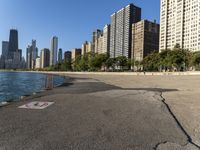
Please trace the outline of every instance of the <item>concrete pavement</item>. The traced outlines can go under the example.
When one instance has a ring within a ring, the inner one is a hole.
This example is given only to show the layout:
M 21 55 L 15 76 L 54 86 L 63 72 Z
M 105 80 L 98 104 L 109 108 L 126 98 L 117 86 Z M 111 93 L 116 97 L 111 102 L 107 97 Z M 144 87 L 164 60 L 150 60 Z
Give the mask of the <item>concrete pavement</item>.
M 0 150 L 66 150 L 130 150 L 167 149 L 195 150 L 200 148 L 191 140 L 189 135 L 182 125 L 177 121 L 179 121 L 161 95 L 179 92 L 179 89 L 170 87 L 168 88 L 161 87 L 138 86 L 134 85 L 127 86 L 128 82 L 117 84 L 118 81 L 126 79 L 124 78 L 111 78 L 95 76 L 91 77 L 72 77 L 69 82 L 51 91 L 47 91 L 25 101 L 18 102 L 2 108 L 0 108 Z M 32 101 L 46 101 L 55 102 L 53 105 L 43 110 L 20 109 L 17 107 Z M 144 82 L 139 80 L 137 82 Z

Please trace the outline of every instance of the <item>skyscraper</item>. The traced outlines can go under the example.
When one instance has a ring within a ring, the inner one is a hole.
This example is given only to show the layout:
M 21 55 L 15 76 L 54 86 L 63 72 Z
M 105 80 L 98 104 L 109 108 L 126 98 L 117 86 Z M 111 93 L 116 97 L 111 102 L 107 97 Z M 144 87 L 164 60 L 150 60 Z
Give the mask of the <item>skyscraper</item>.
M 66 51 L 64 54 L 64 61 L 67 62 L 71 62 L 72 58 L 72 52 L 70 51 Z
M 38 58 L 38 48 L 36 46 L 36 40 L 32 40 L 31 45 L 28 45 L 26 54 L 27 68 L 30 69 L 35 69 L 36 61 L 37 56 Z
M 108 24 L 107 26 L 106 24 L 103 30 L 103 49 L 102 53 L 106 53 L 109 54 L 110 50 L 110 25 Z
M 14 59 L 14 51 L 15 53 L 18 49 L 18 31 L 14 29 L 11 29 L 10 32 L 9 40 L 8 55 L 8 59 Z
M 82 45 L 82 55 L 84 55 L 88 53 L 88 41 L 85 41 Z
M 98 42 L 97 41 L 100 36 L 102 36 L 102 31 L 98 29 L 92 33 L 92 53 L 97 53 Z
M 200 50 L 200 34 L 199 36 L 200 30 L 200 18 L 199 20 L 200 12 L 200 5 L 199 0 L 161 0 L 161 4 L 160 23 L 160 51 L 164 49 L 173 49 L 176 44 L 179 44 L 181 48 L 188 49 L 192 51 L 196 51 Z
M 51 44 L 50 59 L 50 66 L 56 65 L 57 63 L 57 57 L 58 53 L 57 55 L 58 47 L 58 37 L 54 36 L 51 40 Z
M 50 50 L 45 48 L 46 49 L 42 49 L 40 55 L 40 67 L 42 68 L 49 67 L 50 63 Z
M 60 47 L 58 54 L 58 62 L 61 63 L 62 63 L 63 59 L 63 53 L 61 48 Z
M 141 20 L 141 8 L 138 7 L 132 4 L 129 4 L 129 5 L 125 7 L 111 15 L 111 28 L 110 47 L 110 57 L 113 58 L 120 56 L 125 56 L 128 58 L 132 57 L 131 56 L 131 51 L 132 33 L 132 24 L 137 22 Z
M 72 56 L 72 60 L 75 61 L 78 56 L 81 56 L 82 50 L 83 49 L 77 48 L 73 49 L 71 51 Z
M 2 57 L 5 59 L 7 59 L 8 55 L 9 42 L 7 41 L 2 41 Z
M 95 53 L 99 54 L 103 54 L 104 53 L 103 46 L 103 33 L 97 38 L 95 43 L 96 47 Z

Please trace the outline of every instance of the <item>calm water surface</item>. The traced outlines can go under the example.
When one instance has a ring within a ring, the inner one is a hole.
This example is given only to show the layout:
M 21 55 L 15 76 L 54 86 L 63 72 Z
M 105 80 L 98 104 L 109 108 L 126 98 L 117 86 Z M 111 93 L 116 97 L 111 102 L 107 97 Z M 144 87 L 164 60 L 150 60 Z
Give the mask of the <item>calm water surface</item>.
M 12 72 L 0 72 L 0 101 L 4 101 L 14 99 L 18 99 L 20 96 L 25 95 L 29 95 L 35 92 L 39 92 L 41 90 L 45 88 L 45 82 L 47 77 L 48 76 L 44 74 L 30 73 Z M 61 84 L 64 82 L 64 78 L 59 76 L 54 76 L 54 86 L 56 86 Z

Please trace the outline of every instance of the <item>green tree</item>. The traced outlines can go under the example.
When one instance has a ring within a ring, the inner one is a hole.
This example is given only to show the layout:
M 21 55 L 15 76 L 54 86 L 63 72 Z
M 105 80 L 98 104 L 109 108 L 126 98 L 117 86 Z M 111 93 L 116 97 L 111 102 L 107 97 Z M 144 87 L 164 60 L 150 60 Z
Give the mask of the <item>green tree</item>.
M 160 70 L 160 56 L 158 52 L 153 52 L 153 53 L 144 58 L 142 62 L 141 63 L 143 66 L 143 70 L 148 71 L 156 71 Z
M 79 60 L 79 66 L 81 71 L 88 71 L 89 67 L 89 61 L 88 63 L 89 59 L 88 61 L 88 55 L 83 55 L 81 58 L 80 62 Z
M 101 69 L 103 66 L 105 71 L 105 65 L 106 67 L 105 62 L 107 61 L 108 57 L 106 54 L 96 54 L 95 56 L 91 58 L 89 62 L 90 70 L 95 71 L 101 70 Z
M 79 56 L 74 60 L 73 65 L 73 70 L 76 71 L 81 71 L 80 64 L 81 58 L 82 56 L 81 55 Z
M 132 59 L 128 59 L 127 64 L 128 68 L 130 69 L 134 68 L 135 64 L 135 61 L 133 57 Z
M 105 63 L 106 68 L 108 69 L 112 68 L 113 72 L 115 69 L 116 63 L 116 59 L 114 58 L 108 58 Z
M 192 61 L 192 65 L 197 69 L 195 70 L 199 70 L 200 68 L 200 52 L 196 52 L 193 54 Z
M 117 66 L 121 68 L 119 69 L 123 71 L 126 66 L 127 68 L 128 62 L 128 61 L 126 57 L 124 56 L 118 56 L 116 59 Z

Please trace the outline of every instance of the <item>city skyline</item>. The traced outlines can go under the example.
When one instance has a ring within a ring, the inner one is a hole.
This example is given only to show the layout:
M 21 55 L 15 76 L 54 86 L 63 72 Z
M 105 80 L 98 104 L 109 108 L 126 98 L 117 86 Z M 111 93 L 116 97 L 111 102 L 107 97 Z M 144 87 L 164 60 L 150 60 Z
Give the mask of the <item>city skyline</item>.
M 20 0 L 17 5 L 13 4 L 17 3 L 10 0 L 6 1 L 2 0 L 0 7 L 5 7 L 0 9 L 1 13 L 0 18 L 4 18 L 5 22 L 8 22 L 0 25 L 0 29 L 1 33 L 0 38 L 1 41 L 8 41 L 8 35 L 9 29 L 14 26 L 18 29 L 19 35 L 19 46 L 23 51 L 23 56 L 25 56 L 26 47 L 31 39 L 36 39 L 38 44 L 37 43 L 39 51 L 44 48 L 50 48 L 50 40 L 54 35 L 59 37 L 59 44 L 58 48 L 62 48 L 63 52 L 75 48 L 81 47 L 82 43 L 87 40 L 90 41 L 92 32 L 96 29 L 100 28 L 103 29 L 104 25 L 110 23 L 110 15 L 122 7 L 126 6 L 127 4 L 132 3 L 142 8 L 143 12 L 141 17 L 149 20 L 153 20 L 156 19 L 158 23 L 160 14 L 159 12 L 160 6 L 160 0 L 155 0 L 155 4 L 146 0 L 142 2 L 138 0 L 133 1 L 126 0 L 122 2 L 114 4 L 114 2 L 108 2 L 105 6 L 100 9 L 101 5 L 107 2 L 103 1 L 99 5 L 95 14 L 90 14 L 90 11 L 85 11 L 79 16 L 80 13 L 76 12 L 73 17 L 77 19 L 68 21 L 60 22 L 58 18 L 53 19 L 53 18 L 60 14 L 58 13 L 51 17 L 54 21 L 55 25 L 49 25 L 50 27 L 46 26 L 50 32 L 46 30 L 40 33 L 38 31 L 44 28 L 46 24 L 38 25 L 41 24 L 36 21 L 37 23 L 31 27 L 29 23 L 25 23 L 24 25 L 19 27 L 16 22 L 20 22 L 21 21 L 16 19 L 11 20 L 9 14 L 7 18 L 5 16 L 6 12 L 2 12 L 11 4 L 10 9 L 16 10 L 19 6 L 24 0 Z M 64 11 L 60 8 L 57 9 L 61 9 L 60 13 L 64 12 L 60 17 L 62 19 L 66 18 L 68 20 L 68 12 L 70 12 L 70 9 Z M 20 12 L 16 14 L 17 18 L 21 18 L 23 23 L 26 15 L 24 15 Z M 94 1 L 93 3 L 89 0 L 84 3 L 88 3 L 88 7 L 85 6 L 86 9 L 95 6 Z M 46 4 L 47 3 L 38 4 L 39 12 L 36 12 L 34 16 L 41 12 L 40 8 Z M 69 2 L 67 3 L 61 0 L 58 3 L 71 5 L 74 6 L 73 2 Z M 43 18 L 38 16 L 31 19 L 32 16 L 30 15 L 31 20 L 30 23 L 38 18 L 40 19 Z M 56 29 L 50 31 L 51 27 L 58 25 Z M 37 1 L 35 2 L 31 1 L 30 2 L 34 6 L 39 2 Z M 51 18 L 48 18 L 51 14 L 45 13 L 41 16 L 47 15 L 48 20 Z M 75 6 L 77 6 L 77 8 L 81 7 L 81 2 Z M 62 24 L 67 26 L 59 28 Z M 71 25 L 74 25 L 74 28 L 70 28 Z M 47 20 L 43 20 L 42 23 L 46 21 L 48 22 Z M 78 24 L 81 20 L 82 24 Z M 28 4 L 25 2 L 24 6 Z M 46 7 L 53 7 L 51 5 Z M 155 5 L 157 8 L 153 9 Z M 83 19 L 86 19 L 85 21 L 83 23 Z M 104 11 L 105 8 L 108 11 Z M 19 17 L 19 13 L 22 15 Z M 84 17 L 81 15 L 87 15 Z M 26 29 L 26 35 L 24 33 Z M 92 21 L 88 20 L 87 19 L 91 19 Z M 54 4 L 57 3 L 53 1 Z M 30 20 L 25 20 L 28 22 Z M 4 25 L 8 24 L 8 26 Z M 28 28 L 31 30 L 27 30 Z M 112 5 L 112 7 L 109 6 Z M 96 18 L 95 16 L 96 13 Z

